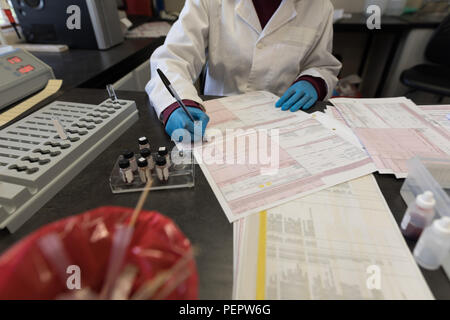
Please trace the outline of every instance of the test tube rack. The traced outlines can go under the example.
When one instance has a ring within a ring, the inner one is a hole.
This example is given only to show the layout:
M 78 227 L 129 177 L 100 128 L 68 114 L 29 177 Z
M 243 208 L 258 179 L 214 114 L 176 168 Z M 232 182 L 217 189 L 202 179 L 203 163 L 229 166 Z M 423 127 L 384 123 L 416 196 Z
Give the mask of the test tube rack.
M 169 167 L 169 179 L 166 181 L 160 181 L 157 176 L 156 170 L 152 170 L 151 174 L 151 178 L 153 181 L 150 190 L 154 191 L 184 188 L 191 188 L 195 186 L 195 159 L 192 151 L 188 150 L 182 151 L 176 149 L 169 153 L 171 164 Z M 137 172 L 134 172 L 134 178 L 132 183 L 124 183 L 120 174 L 119 164 L 120 156 L 116 161 L 110 176 L 110 185 L 112 193 L 116 194 L 136 192 L 142 192 L 145 188 L 146 183 L 141 181 Z M 157 154 L 156 152 L 152 153 L 152 157 L 156 160 Z
M 95 105 L 56 101 L 44 107 L 0 131 L 0 229 L 7 228 L 10 232 L 14 232 L 30 218 L 49 200 L 105 149 L 110 144 L 127 130 L 138 118 L 138 112 L 134 101 L 108 99 L 100 104 Z M 55 117 L 60 121 L 67 133 L 67 139 L 62 140 L 55 129 L 53 121 Z

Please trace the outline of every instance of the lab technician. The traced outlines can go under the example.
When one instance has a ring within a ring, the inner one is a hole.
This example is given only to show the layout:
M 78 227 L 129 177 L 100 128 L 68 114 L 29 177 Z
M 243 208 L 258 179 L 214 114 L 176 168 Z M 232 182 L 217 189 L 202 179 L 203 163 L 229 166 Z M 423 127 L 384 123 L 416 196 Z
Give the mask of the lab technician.
M 271 92 L 282 97 L 275 105 L 283 111 L 307 110 L 317 101 L 329 98 L 337 82 L 337 75 L 341 67 L 340 63 L 332 54 L 333 22 L 333 7 L 329 0 L 187 0 L 178 20 L 171 29 L 164 44 L 155 51 L 150 60 L 152 77 L 146 88 L 151 103 L 170 137 L 175 129 L 189 128 L 192 134 L 193 124 L 166 89 L 157 74 L 156 69 L 161 69 L 167 76 L 195 119 L 202 122 L 204 131 L 209 120 L 194 84 L 206 64 L 205 95 L 227 96 L 260 90 Z

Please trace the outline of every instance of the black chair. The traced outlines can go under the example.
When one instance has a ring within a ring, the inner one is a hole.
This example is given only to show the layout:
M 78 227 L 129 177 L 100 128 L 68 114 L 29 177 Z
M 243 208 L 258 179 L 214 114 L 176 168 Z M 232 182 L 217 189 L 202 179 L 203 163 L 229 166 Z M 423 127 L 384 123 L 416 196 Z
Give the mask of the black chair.
M 441 24 L 435 32 L 427 46 L 425 54 L 425 59 L 433 64 L 422 64 L 406 70 L 401 74 L 401 82 L 412 89 L 412 91 L 422 91 L 435 94 L 441 97 L 441 102 L 444 97 L 450 97 L 450 14 Z

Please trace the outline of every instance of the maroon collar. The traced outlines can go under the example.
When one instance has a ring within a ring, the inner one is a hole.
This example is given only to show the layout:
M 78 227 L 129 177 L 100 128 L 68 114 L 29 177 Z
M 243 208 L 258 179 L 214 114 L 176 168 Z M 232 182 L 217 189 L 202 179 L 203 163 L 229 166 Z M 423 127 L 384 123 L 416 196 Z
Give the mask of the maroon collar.
M 253 0 L 253 4 L 259 19 L 261 26 L 262 30 L 266 26 L 269 21 L 280 5 L 282 0 Z

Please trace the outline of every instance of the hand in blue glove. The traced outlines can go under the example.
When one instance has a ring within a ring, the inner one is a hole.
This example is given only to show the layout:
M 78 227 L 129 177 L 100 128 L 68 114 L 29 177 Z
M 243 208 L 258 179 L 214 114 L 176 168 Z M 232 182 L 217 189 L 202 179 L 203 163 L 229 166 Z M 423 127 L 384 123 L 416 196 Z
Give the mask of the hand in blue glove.
M 315 88 L 310 82 L 304 80 L 293 84 L 277 102 L 275 107 L 280 108 L 284 111 L 290 110 L 292 112 L 296 112 L 301 109 L 306 110 L 310 109 L 318 100 L 318 94 Z
M 180 107 L 172 113 L 167 121 L 165 129 L 168 135 L 172 137 L 173 132 L 178 129 L 184 129 L 188 130 L 191 135 L 192 140 L 201 138 L 194 135 L 194 123 L 190 119 L 183 109 Z M 202 137 L 204 136 L 209 120 L 209 118 L 201 109 L 190 107 L 186 107 L 195 120 L 201 122 L 202 130 Z M 179 137 L 179 141 L 182 141 L 183 137 Z

